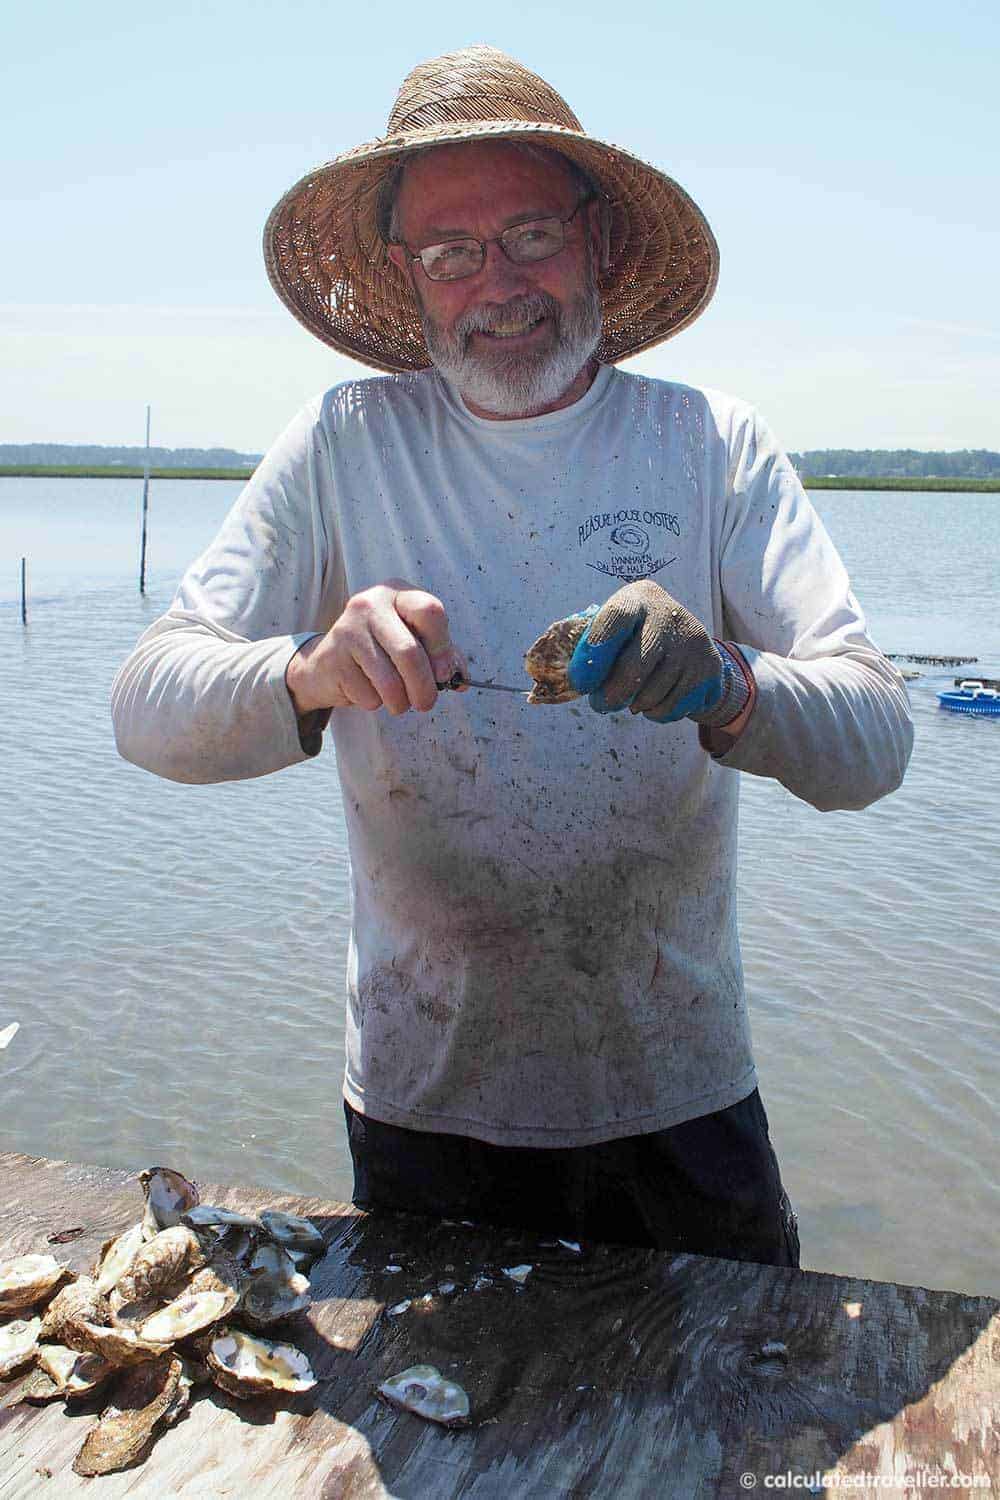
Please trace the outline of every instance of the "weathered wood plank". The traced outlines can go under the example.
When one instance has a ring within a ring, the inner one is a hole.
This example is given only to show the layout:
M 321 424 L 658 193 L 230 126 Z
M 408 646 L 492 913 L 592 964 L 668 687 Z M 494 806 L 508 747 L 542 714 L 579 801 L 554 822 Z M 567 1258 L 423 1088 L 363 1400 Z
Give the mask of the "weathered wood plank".
M 1000 1481 L 1000 1305 L 992 1299 L 726 1261 L 599 1246 L 582 1255 L 531 1237 L 399 1216 L 364 1216 L 350 1206 L 205 1184 L 205 1198 L 249 1211 L 272 1204 L 314 1218 L 331 1248 L 313 1272 L 314 1306 L 297 1336 L 318 1377 L 317 1391 L 279 1408 L 201 1392 L 183 1422 L 163 1435 L 142 1467 L 95 1481 L 78 1479 L 70 1466 L 97 1409 L 70 1416 L 62 1406 L 0 1409 L 0 1500 L 82 1494 L 95 1483 L 102 1497 L 319 1495 L 323 1500 L 425 1497 L 517 1500 L 519 1496 L 728 1497 L 741 1493 L 739 1475 L 830 1470 L 858 1473 L 938 1467 L 950 1452 L 955 1469 Z M 45 1248 L 49 1233 L 82 1224 L 86 1234 L 54 1252 L 80 1271 L 90 1265 L 102 1240 L 136 1220 L 142 1199 L 131 1174 L 0 1154 L 0 1256 Z M 414 1363 L 434 1363 L 467 1387 L 475 1420 L 468 1430 L 447 1432 L 385 1407 L 372 1393 L 378 1381 Z M 522 1289 L 503 1277 L 501 1267 L 526 1261 L 536 1267 Z M 385 1309 L 408 1296 L 414 1305 L 397 1319 Z M 451 1298 L 433 1290 L 446 1279 L 460 1286 Z M 492 1283 L 472 1291 L 480 1274 Z

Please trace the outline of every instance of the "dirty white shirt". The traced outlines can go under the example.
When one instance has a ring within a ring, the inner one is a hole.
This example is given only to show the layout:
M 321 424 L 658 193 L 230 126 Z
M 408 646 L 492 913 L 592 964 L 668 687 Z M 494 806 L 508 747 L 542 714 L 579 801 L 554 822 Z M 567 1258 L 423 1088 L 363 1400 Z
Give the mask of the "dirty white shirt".
M 538 708 L 502 693 L 441 694 L 430 714 L 335 709 L 331 721 L 350 845 L 355 909 L 347 979 L 347 1100 L 381 1121 L 519 1146 L 574 1146 L 663 1128 L 735 1104 L 756 1086 L 735 916 L 738 770 L 774 778 L 819 809 L 861 808 L 899 785 L 913 736 L 903 681 L 871 642 L 843 566 L 785 456 L 750 406 L 719 394 L 604 368 L 578 403 L 532 420 L 479 420 L 436 372 L 346 382 L 308 404 L 270 450 L 207 551 L 188 569 L 169 612 L 147 630 L 116 678 L 112 708 L 120 753 L 161 776 L 194 783 L 260 776 L 308 758 L 284 682 L 285 666 L 305 637 L 331 626 L 352 593 L 399 576 L 441 597 L 474 676 L 521 684 L 523 650 L 553 620 L 605 598 L 625 580 L 653 577 L 719 636 L 737 642 L 755 672 L 759 698 L 748 726 L 729 753 L 713 760 L 690 721 L 661 726 L 627 713 L 599 717 L 582 702 Z

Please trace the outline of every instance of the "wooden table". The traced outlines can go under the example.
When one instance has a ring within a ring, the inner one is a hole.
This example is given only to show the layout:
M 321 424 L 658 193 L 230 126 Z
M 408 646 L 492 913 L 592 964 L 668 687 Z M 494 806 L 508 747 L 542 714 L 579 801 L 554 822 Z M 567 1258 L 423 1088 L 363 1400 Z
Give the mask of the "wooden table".
M 1000 1304 L 995 1299 L 699 1257 L 599 1246 L 580 1254 L 527 1237 L 404 1216 L 367 1216 L 348 1206 L 248 1189 L 202 1185 L 203 1199 L 250 1211 L 271 1205 L 311 1216 L 331 1247 L 313 1273 L 314 1308 L 296 1336 L 319 1378 L 315 1391 L 281 1405 L 233 1400 L 213 1388 L 199 1387 L 186 1417 L 161 1437 L 141 1467 L 89 1481 L 74 1476 L 70 1465 L 101 1403 L 70 1413 L 63 1406 L 14 1404 L 20 1379 L 0 1386 L 0 1497 L 199 1497 L 307 1497 L 311 1500 L 470 1496 L 477 1500 L 598 1496 L 692 1500 L 769 1491 L 765 1476 L 943 1471 L 989 1478 L 1000 1495 Z M 82 1225 L 85 1235 L 53 1251 L 77 1270 L 88 1269 L 102 1241 L 137 1220 L 142 1199 L 133 1174 L 0 1153 L 0 1257 L 48 1249 L 49 1234 Z M 377 1382 L 415 1363 L 432 1363 L 466 1387 L 474 1424 L 453 1432 L 387 1407 L 372 1394 Z M 928 1497 L 926 1475 L 921 1486 L 854 1486 L 848 1493 Z M 526 1261 L 535 1267 L 522 1288 L 503 1276 L 501 1268 Z M 444 1280 L 458 1283 L 458 1292 L 415 1303 Z M 796 1493 L 840 1495 L 842 1488 L 807 1488 L 800 1477 Z M 389 1318 L 386 1309 L 409 1296 L 411 1310 Z M 472 1291 L 480 1274 L 493 1284 Z

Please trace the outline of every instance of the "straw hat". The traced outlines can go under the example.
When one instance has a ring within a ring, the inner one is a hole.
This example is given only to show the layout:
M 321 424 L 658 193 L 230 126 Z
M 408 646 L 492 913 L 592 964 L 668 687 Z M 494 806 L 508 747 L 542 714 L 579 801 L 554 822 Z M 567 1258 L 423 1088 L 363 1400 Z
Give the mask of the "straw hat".
M 352 149 L 308 174 L 284 195 L 269 216 L 264 232 L 264 256 L 272 286 L 297 319 L 322 341 L 376 369 L 397 373 L 430 365 L 418 309 L 406 276 L 390 261 L 378 224 L 379 192 L 386 177 L 406 154 L 435 144 L 496 139 L 530 142 L 556 149 L 583 168 L 597 182 L 610 211 L 607 255 L 598 277 L 604 309 L 604 332 L 597 354 L 609 364 L 657 344 L 692 322 L 710 301 L 718 276 L 718 248 L 706 220 L 689 196 L 668 177 L 623 149 L 589 137 L 563 99 L 542 79 L 497 49 L 477 44 L 420 64 L 404 80 L 389 118 L 386 136 Z

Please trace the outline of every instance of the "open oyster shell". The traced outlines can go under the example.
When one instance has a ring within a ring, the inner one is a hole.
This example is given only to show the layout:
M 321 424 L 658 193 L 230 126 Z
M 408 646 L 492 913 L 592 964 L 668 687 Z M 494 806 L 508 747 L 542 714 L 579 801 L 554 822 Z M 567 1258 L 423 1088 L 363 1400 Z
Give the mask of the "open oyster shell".
M 157 1430 L 164 1422 L 175 1403 L 182 1372 L 182 1362 L 177 1356 L 166 1355 L 159 1359 L 150 1360 L 130 1371 L 120 1381 L 114 1392 L 114 1404 L 108 1407 L 87 1437 L 73 1464 L 75 1473 L 85 1476 L 111 1473 L 128 1467 L 144 1457 L 155 1439 Z
M 89 1394 L 114 1373 L 117 1368 L 96 1354 L 85 1353 L 57 1344 L 39 1344 L 37 1362 L 39 1369 L 46 1374 L 56 1387 L 59 1394 L 67 1396 L 81 1396 Z
M 207 1361 L 213 1382 L 239 1399 L 260 1395 L 297 1394 L 315 1387 L 316 1380 L 305 1354 L 294 1346 L 257 1337 L 234 1328 L 221 1330 L 211 1341 Z
M 570 685 L 567 673 L 568 665 L 577 644 L 598 609 L 598 605 L 591 605 L 584 611 L 554 622 L 530 647 L 523 658 L 526 671 L 535 679 L 535 684 L 527 700 L 528 704 L 557 704 L 569 701 L 580 696 Z
M 260 1215 L 260 1220 L 274 1241 L 286 1249 L 307 1252 L 315 1258 L 323 1255 L 327 1247 L 321 1232 L 309 1219 L 274 1210 L 263 1210 Z
M 105 1242 L 93 1272 L 99 1292 L 106 1294 L 111 1291 L 131 1267 L 144 1242 L 143 1226 L 140 1222 L 121 1235 Z
M 189 1336 L 216 1323 L 233 1309 L 237 1299 L 222 1291 L 207 1291 L 199 1293 L 185 1293 L 154 1313 L 141 1324 L 140 1334 L 146 1340 L 167 1344 Z
M 195 1209 L 183 1215 L 182 1222 L 194 1231 L 207 1257 L 213 1258 L 222 1252 L 245 1267 L 260 1241 L 269 1238 L 259 1219 L 252 1215 L 210 1205 L 200 1205 Z
M 258 1248 L 249 1264 L 249 1281 L 243 1297 L 242 1317 L 252 1328 L 264 1328 L 307 1310 L 311 1303 L 309 1278 L 296 1270 L 288 1253 L 280 1245 L 266 1244 Z
M 162 1230 L 173 1227 L 180 1223 L 182 1214 L 194 1209 L 200 1201 L 197 1187 L 176 1170 L 165 1167 L 153 1167 L 139 1174 L 145 1200 L 145 1209 L 142 1222 L 144 1239 L 150 1240 Z
M 0 1314 L 7 1314 L 24 1310 L 43 1300 L 52 1293 L 61 1281 L 72 1274 L 52 1256 L 47 1254 L 30 1254 L 0 1263 Z
M 0 1378 L 5 1378 L 30 1360 L 34 1358 L 43 1321 L 37 1317 L 25 1320 L 14 1320 L 0 1327 Z
M 460 1385 L 442 1376 L 436 1367 L 429 1365 L 418 1365 L 409 1368 L 381 1383 L 377 1388 L 379 1394 L 392 1404 L 439 1424 L 447 1426 L 463 1425 L 469 1421 L 470 1406 L 468 1395 Z

